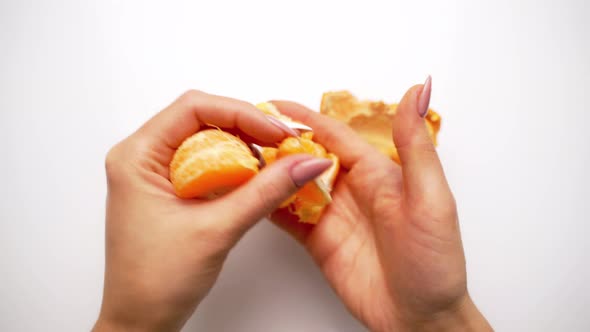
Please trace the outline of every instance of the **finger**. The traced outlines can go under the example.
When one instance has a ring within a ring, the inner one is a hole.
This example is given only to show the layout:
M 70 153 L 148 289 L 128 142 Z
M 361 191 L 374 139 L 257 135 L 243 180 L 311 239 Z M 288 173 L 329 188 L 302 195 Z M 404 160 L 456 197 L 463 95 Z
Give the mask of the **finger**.
M 424 118 L 428 110 L 431 86 L 430 76 L 424 85 L 417 85 L 409 89 L 398 106 L 393 122 L 393 139 L 401 160 L 404 185 L 405 192 L 410 198 L 421 201 L 427 198 L 435 199 L 442 189 L 448 188 L 442 167 L 426 126 Z
M 204 125 L 211 125 L 223 128 L 236 128 L 248 135 L 265 142 L 276 142 L 285 137 L 285 130 L 281 129 L 279 124 L 274 123 L 253 105 L 244 101 L 208 94 L 198 91 L 188 91 L 180 97 L 168 107 L 149 120 L 138 132 L 152 144 L 157 146 L 164 144 L 173 151 L 188 137 L 195 133 Z
M 246 184 L 221 199 L 217 207 L 218 211 L 226 211 L 226 218 L 222 218 L 231 224 L 225 226 L 235 231 L 239 237 L 258 221 L 273 212 L 302 186 L 318 176 L 332 165 L 332 161 L 327 159 L 315 158 L 309 155 L 301 154 L 282 158 L 266 168 Z
M 312 127 L 314 134 L 314 140 L 325 146 L 329 151 L 336 154 L 340 159 L 341 164 L 346 168 L 349 169 L 364 156 L 369 153 L 375 152 L 376 150 L 355 133 L 353 129 L 341 122 L 313 111 L 302 105 L 288 101 L 271 101 L 279 110 L 279 111 L 295 120 Z

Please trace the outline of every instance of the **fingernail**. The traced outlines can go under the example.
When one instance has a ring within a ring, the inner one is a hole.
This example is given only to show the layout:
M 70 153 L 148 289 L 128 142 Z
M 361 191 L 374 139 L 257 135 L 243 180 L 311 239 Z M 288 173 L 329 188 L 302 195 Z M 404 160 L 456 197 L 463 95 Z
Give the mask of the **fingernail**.
M 268 115 L 267 114 L 267 119 L 274 125 L 280 129 L 286 134 L 289 136 L 293 136 L 295 137 L 300 136 L 294 130 L 290 128 L 279 120 L 272 116 Z
M 294 183 L 298 186 L 302 186 L 309 181 L 319 176 L 333 164 L 332 160 L 325 159 L 315 158 L 302 161 L 298 163 L 291 167 L 290 171 L 290 175 Z
M 429 75 L 424 84 L 418 100 L 418 112 L 421 117 L 425 117 L 428 111 L 431 93 L 431 82 L 432 80 L 430 75 Z

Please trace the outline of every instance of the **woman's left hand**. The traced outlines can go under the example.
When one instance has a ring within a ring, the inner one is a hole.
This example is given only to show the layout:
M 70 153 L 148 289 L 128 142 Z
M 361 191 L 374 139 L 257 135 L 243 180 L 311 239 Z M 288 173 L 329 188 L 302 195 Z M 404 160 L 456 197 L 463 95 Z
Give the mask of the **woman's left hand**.
M 106 262 L 103 301 L 99 318 L 94 331 L 112 330 L 179 330 L 211 288 L 229 251 L 251 226 L 273 211 L 299 187 L 325 170 L 330 165 L 307 156 L 298 155 L 283 159 L 266 168 L 246 184 L 226 196 L 212 201 L 178 199 L 169 178 L 169 164 L 176 149 L 185 139 L 198 131 L 205 123 L 224 128 L 232 128 L 263 142 L 279 142 L 289 131 L 274 123 L 249 103 L 196 91 L 189 91 L 149 121 L 136 132 L 112 148 L 106 159 L 108 190 L 106 221 Z

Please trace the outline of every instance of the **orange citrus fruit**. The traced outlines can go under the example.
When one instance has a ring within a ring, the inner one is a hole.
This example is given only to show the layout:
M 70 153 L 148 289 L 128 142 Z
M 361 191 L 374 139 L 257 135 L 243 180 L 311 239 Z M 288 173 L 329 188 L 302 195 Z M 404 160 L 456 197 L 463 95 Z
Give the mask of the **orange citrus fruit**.
M 300 222 L 315 224 L 317 223 L 324 209 L 331 201 L 331 197 L 330 193 L 336 180 L 339 169 L 339 158 L 333 154 L 327 152 L 325 148 L 312 140 L 313 136 L 313 132 L 305 132 L 299 137 L 289 137 L 285 139 L 279 144 L 278 148 L 263 147 L 261 153 L 264 157 L 267 164 L 270 164 L 276 160 L 289 155 L 298 154 L 309 154 L 319 158 L 326 158 L 333 161 L 333 165 L 313 181 L 307 183 L 295 194 L 281 204 L 282 208 L 287 207 L 292 214 L 298 216 Z
M 329 153 L 325 157 L 333 161 L 333 165 L 321 175 L 315 181 L 308 183 L 302 187 L 296 195 L 289 207 L 291 213 L 298 216 L 300 222 L 315 224 L 318 222 L 324 210 L 332 201 L 330 193 L 333 188 L 339 169 L 339 159 L 333 154 Z
M 170 165 L 170 178 L 177 195 L 182 198 L 214 198 L 226 193 L 248 181 L 259 172 L 259 160 L 253 156 L 252 151 L 240 138 L 218 129 L 208 129 L 199 132 L 185 140 L 177 150 Z M 324 209 L 331 201 L 330 193 L 336 180 L 339 169 L 339 159 L 334 154 L 328 153 L 323 146 L 313 141 L 313 132 L 307 131 L 299 137 L 289 137 L 285 139 L 275 147 L 256 147 L 268 165 L 285 156 L 296 154 L 309 154 L 318 158 L 326 158 L 333 161 L 333 165 L 327 170 L 314 180 L 307 183 L 281 205 L 299 218 L 300 222 L 316 224 Z M 283 115 L 270 102 L 257 105 L 264 113 L 275 117 L 287 125 L 302 130 L 309 130 L 307 126 L 298 123 Z
M 213 198 L 228 192 L 246 182 L 258 173 L 258 161 L 244 142 L 236 136 L 218 129 L 208 129 L 199 132 L 185 140 L 177 150 L 170 165 L 170 178 L 177 195 L 182 198 Z

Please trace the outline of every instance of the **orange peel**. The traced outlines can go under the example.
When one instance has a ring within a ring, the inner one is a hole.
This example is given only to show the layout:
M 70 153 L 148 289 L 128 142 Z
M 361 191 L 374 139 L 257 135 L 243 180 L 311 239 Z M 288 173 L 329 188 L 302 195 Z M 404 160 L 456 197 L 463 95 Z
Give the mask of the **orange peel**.
M 392 138 L 392 122 L 397 110 L 397 104 L 387 104 L 381 101 L 374 101 L 360 100 L 347 91 L 336 91 L 323 93 L 320 109 L 320 113 L 324 114 L 347 124 L 360 136 L 367 142 L 398 163 L 400 162 L 399 157 Z M 440 115 L 432 109 L 429 109 L 425 118 L 425 122 L 431 138 L 434 144 L 437 145 L 437 136 L 440 129 L 441 119 Z

